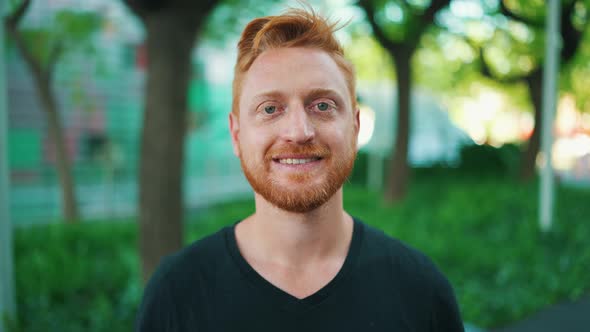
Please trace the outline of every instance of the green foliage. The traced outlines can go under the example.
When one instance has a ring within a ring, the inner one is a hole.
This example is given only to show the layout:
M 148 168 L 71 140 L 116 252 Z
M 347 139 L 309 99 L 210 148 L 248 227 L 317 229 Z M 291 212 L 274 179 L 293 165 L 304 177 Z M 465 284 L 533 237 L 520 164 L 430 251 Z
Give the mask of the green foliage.
M 420 14 L 430 5 L 430 1 L 412 1 L 390 0 L 376 0 L 372 1 L 375 12 L 375 20 L 389 39 L 398 42 L 406 42 L 419 37 L 417 33 L 419 26 L 423 24 L 417 17 Z
M 562 72 L 560 76 L 560 85 L 563 90 L 573 93 L 576 100 L 577 107 L 582 111 L 586 112 L 590 112 L 590 95 L 588 87 L 590 84 L 590 66 L 588 65 L 590 56 L 590 24 L 588 24 L 584 30 L 580 47 L 573 59 L 569 63 L 562 67 Z M 590 4 L 586 7 L 590 9 Z
M 413 74 L 417 84 L 440 92 L 447 92 L 451 94 L 456 94 L 462 91 L 466 91 L 471 83 L 482 78 L 474 61 L 477 56 L 472 48 L 463 38 L 439 28 L 432 28 L 427 30 L 422 37 L 420 45 L 413 59 Z
M 415 172 L 416 178 L 408 196 L 400 205 L 384 206 L 378 193 L 370 193 L 358 186 L 346 186 L 344 195 L 345 206 L 351 214 L 429 254 L 454 285 L 465 320 L 480 326 L 491 327 L 507 324 L 549 305 L 567 299 L 575 299 L 590 291 L 590 249 L 586 242 L 590 235 L 590 190 L 559 188 L 555 226 L 551 233 L 543 234 L 537 230 L 537 183 L 525 185 L 512 183 L 496 175 L 468 174 L 461 171 L 435 169 Z M 130 331 L 141 292 L 136 247 L 136 226 L 132 223 L 115 222 L 109 223 L 93 222 L 77 225 L 55 224 L 16 229 L 15 244 L 19 328 L 10 331 Z M 235 222 L 254 211 L 252 200 L 242 200 L 199 211 L 189 219 L 186 242 L 191 242 Z
M 249 21 L 255 18 L 275 14 L 277 13 L 272 11 L 273 7 L 280 1 L 276 0 L 248 0 L 244 1 L 230 0 L 225 0 L 220 3 L 207 18 L 207 21 L 201 34 L 201 37 L 210 43 L 219 47 L 226 47 L 228 40 L 239 38 L 241 31 Z
M 352 172 L 348 179 L 348 183 L 361 186 L 367 183 L 368 179 L 367 178 L 367 173 L 369 154 L 363 151 L 359 151 L 356 158 Z
M 382 29 L 389 39 L 396 41 L 402 41 L 406 39 L 408 29 L 406 27 L 409 18 L 400 3 L 396 1 L 375 1 L 375 21 Z
M 471 82 L 481 80 L 475 72 L 482 70 L 484 61 L 490 74 L 501 82 L 513 82 L 523 78 L 543 64 L 545 49 L 545 33 L 544 29 L 546 6 L 546 1 L 504 0 L 506 7 L 512 14 L 520 19 L 510 18 L 501 14 L 498 4 L 484 8 L 485 16 L 477 18 L 453 16 L 451 12 L 446 13 L 442 26 L 446 26 L 457 37 L 451 39 L 443 32 L 436 31 L 424 37 L 417 57 L 419 62 L 417 80 L 419 84 L 428 86 L 440 91 L 459 93 Z M 575 96 L 578 108 L 585 110 L 590 109 L 588 93 L 589 71 L 587 64 L 589 54 L 588 11 L 590 0 L 576 0 L 571 20 L 575 29 L 584 32 L 580 46 L 575 54 L 574 59 L 562 64 L 560 86 L 562 90 L 572 92 Z M 514 95 L 512 84 L 504 84 L 503 91 Z M 574 35 L 567 34 L 563 43 L 570 43 L 569 39 L 575 40 Z M 562 0 L 562 9 L 568 4 L 575 0 Z M 472 51 L 463 50 L 467 43 L 471 45 Z M 464 43 L 457 42 L 457 38 L 466 38 Z M 441 67 L 437 59 L 448 64 Z M 450 58 L 449 54 L 458 54 L 455 58 Z M 476 55 L 474 62 L 473 55 L 474 51 Z M 450 44 L 456 45 L 453 49 Z M 521 108 L 531 108 L 527 106 Z
M 546 4 L 544 0 L 501 0 L 504 1 L 509 10 L 520 16 L 525 17 L 533 21 L 538 22 L 543 22 L 545 18 L 545 6 Z
M 99 30 L 102 24 L 102 19 L 97 12 L 83 12 L 66 10 L 62 10 L 56 13 L 53 29 L 55 35 L 59 36 L 60 39 L 63 40 L 65 49 L 71 50 L 76 48 L 87 52 L 94 52 L 93 44 L 91 40 L 92 35 Z
M 53 37 L 49 30 L 42 29 L 29 28 L 23 29 L 21 31 L 23 38 L 29 47 L 33 51 L 32 55 L 35 57 L 38 62 L 44 66 L 48 63 L 49 57 L 52 47 Z
M 545 45 L 545 34 L 543 30 L 531 27 L 521 23 L 513 22 L 509 22 L 505 28 L 498 28 L 491 39 L 486 42 L 487 45 L 484 52 L 484 57 L 495 77 L 501 77 L 505 79 L 515 77 L 520 77 L 526 75 L 538 67 L 543 61 Z
M 449 174 L 460 174 L 464 176 L 478 176 L 482 175 L 499 177 L 509 179 L 515 179 L 517 176 L 518 168 L 520 164 L 521 150 L 520 146 L 513 144 L 505 144 L 498 148 L 488 145 L 466 145 L 460 149 L 460 163 L 452 168 L 443 165 L 426 168 L 414 168 L 413 170 L 419 179 L 426 175 L 439 174 L 442 176 L 449 176 Z M 354 185 L 361 186 L 367 184 L 368 162 L 369 155 L 365 151 L 360 151 L 357 155 L 354 167 L 348 182 Z M 383 168 L 387 167 L 388 160 L 383 160 Z
M 488 145 L 471 145 L 465 146 L 461 149 L 460 156 L 461 161 L 459 169 L 462 173 L 466 173 L 474 175 L 483 173 L 487 174 L 508 175 L 515 176 L 520 162 L 520 149 L 517 145 L 511 144 L 506 144 L 498 148 Z
M 85 52 L 91 54 L 95 52 L 91 39 L 94 33 L 99 30 L 102 20 L 98 13 L 90 12 L 85 12 L 66 10 L 61 10 L 55 14 L 53 24 L 46 28 L 38 28 L 22 27 L 20 30 L 22 35 L 32 54 L 45 69 L 53 52 L 58 52 L 57 56 L 62 56 L 75 51 Z
M 73 225 L 67 224 L 51 224 L 18 229 L 15 234 L 15 264 L 17 289 L 18 327 L 15 331 L 39 332 L 54 331 L 66 332 L 83 331 L 131 331 L 137 304 L 141 295 L 138 264 L 136 252 L 136 227 L 128 223 L 95 223 Z
M 347 59 L 354 64 L 356 74 L 359 81 L 379 81 L 385 79 L 395 79 L 395 71 L 390 57 L 372 36 L 365 34 L 352 33 L 350 42 L 343 45 Z

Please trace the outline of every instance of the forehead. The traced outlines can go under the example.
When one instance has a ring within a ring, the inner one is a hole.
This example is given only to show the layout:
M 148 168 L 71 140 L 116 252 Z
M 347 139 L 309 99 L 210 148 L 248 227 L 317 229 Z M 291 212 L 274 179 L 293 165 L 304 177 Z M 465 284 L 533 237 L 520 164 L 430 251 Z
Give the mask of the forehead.
M 240 105 L 258 94 L 270 91 L 278 92 L 286 96 L 304 94 L 308 91 L 320 89 L 330 89 L 340 94 L 343 99 L 349 99 L 345 76 L 329 54 L 321 50 L 306 48 L 279 48 L 265 51 L 258 56 L 244 76 Z

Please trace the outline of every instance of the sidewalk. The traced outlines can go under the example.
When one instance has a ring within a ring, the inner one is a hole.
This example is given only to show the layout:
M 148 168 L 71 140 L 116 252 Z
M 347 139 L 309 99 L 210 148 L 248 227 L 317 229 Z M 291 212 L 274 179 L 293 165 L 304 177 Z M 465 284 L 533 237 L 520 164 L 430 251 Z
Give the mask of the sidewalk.
M 545 309 L 523 320 L 512 325 L 501 328 L 491 330 L 488 332 L 559 332 L 563 331 L 572 332 L 590 332 L 590 297 L 588 295 L 574 302 L 567 302 L 555 305 Z

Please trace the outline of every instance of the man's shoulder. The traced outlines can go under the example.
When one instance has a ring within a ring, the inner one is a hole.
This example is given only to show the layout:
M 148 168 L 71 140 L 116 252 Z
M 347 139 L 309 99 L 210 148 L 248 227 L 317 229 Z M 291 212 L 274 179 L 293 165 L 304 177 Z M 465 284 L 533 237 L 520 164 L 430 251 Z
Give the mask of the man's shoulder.
M 373 259 L 392 259 L 390 258 L 407 260 L 419 265 L 428 263 L 430 260 L 425 254 L 411 245 L 395 237 L 385 233 L 384 231 L 375 227 L 364 223 L 364 230 L 365 236 L 363 245 Z
M 410 277 L 414 280 L 429 283 L 445 282 L 446 278 L 432 260 L 428 256 L 418 249 L 407 243 L 393 236 L 387 234 L 383 231 L 372 226 L 364 224 L 363 259 L 363 263 L 377 268 L 381 268 L 394 269 L 397 274 Z
M 428 319 L 431 330 L 436 331 L 463 331 L 460 314 L 452 286 L 447 278 L 431 259 L 424 253 L 401 240 L 387 234 L 376 228 L 365 225 L 361 255 L 361 268 L 364 278 L 381 294 L 385 294 L 391 298 L 397 296 L 403 299 L 407 314 L 414 313 L 418 319 Z
M 159 265 L 151 278 L 154 283 L 169 282 L 179 282 L 186 278 L 193 278 L 194 274 L 208 271 L 214 265 L 224 258 L 226 251 L 226 235 L 228 231 L 228 227 L 224 227 L 216 232 L 195 241 L 177 252 L 162 258 Z
M 193 329 L 195 317 L 192 312 L 203 305 L 201 301 L 204 297 L 210 279 L 214 278 L 220 264 L 227 260 L 225 256 L 225 239 L 228 228 L 226 227 L 213 234 L 199 240 L 173 254 L 163 258 L 147 284 L 138 312 L 136 331 L 176 331 Z

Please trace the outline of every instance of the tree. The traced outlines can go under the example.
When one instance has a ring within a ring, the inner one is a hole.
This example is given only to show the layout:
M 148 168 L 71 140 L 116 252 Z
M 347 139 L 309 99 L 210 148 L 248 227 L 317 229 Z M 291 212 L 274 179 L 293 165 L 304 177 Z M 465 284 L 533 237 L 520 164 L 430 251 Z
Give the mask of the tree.
M 23 29 L 18 27 L 31 4 L 31 0 L 22 0 L 4 20 L 5 28 L 32 74 L 38 96 L 47 117 L 49 136 L 55 145 L 57 170 L 61 189 L 63 218 L 68 222 L 76 222 L 79 218 L 79 214 L 73 178 L 71 172 L 71 164 L 67 155 L 63 127 L 59 115 L 59 107 L 56 96 L 52 88 L 52 82 L 55 69 L 58 63 L 66 54 L 85 45 L 94 32 L 98 29 L 100 22 L 97 16 L 91 13 L 76 13 L 69 11 L 62 11 L 57 13 L 54 26 L 50 29 Z
M 375 38 L 390 56 L 395 66 L 397 77 L 397 117 L 395 133 L 395 142 L 392 153 L 393 157 L 391 163 L 384 195 L 386 201 L 397 201 L 403 198 L 406 194 L 410 179 L 410 171 L 408 163 L 408 154 L 410 119 L 410 104 L 412 84 L 412 68 L 411 63 L 412 57 L 419 45 L 421 36 L 433 22 L 437 12 L 449 4 L 451 0 L 432 0 L 426 5 L 419 5 L 414 2 L 398 0 L 359 0 L 358 5 L 365 11 L 368 21 L 372 28 Z
M 141 139 L 139 187 L 139 250 L 141 258 L 143 280 L 147 280 L 163 256 L 180 249 L 183 237 L 182 215 L 183 211 L 182 194 L 182 182 L 185 132 L 187 113 L 187 96 L 191 71 L 191 55 L 198 33 L 203 26 L 209 14 L 217 4 L 218 0 L 203 1 L 183 0 L 158 1 L 138 0 L 124 0 L 125 4 L 139 17 L 145 28 L 147 51 L 147 80 L 145 90 L 145 110 Z
M 531 136 L 521 154 L 520 169 L 520 178 L 524 181 L 531 179 L 535 174 L 536 157 L 540 149 L 540 132 L 542 120 L 542 106 L 543 52 L 544 18 L 546 5 L 543 3 L 535 5 L 523 1 L 509 2 L 504 0 L 499 2 L 498 13 L 511 20 L 518 23 L 533 32 L 536 36 L 532 41 L 524 42 L 518 42 L 510 31 L 499 30 L 497 36 L 508 39 L 513 47 L 503 47 L 513 54 L 505 54 L 504 57 L 513 61 L 512 67 L 522 67 L 517 64 L 519 59 L 527 58 L 533 64 L 525 70 L 512 68 L 504 73 L 495 67 L 492 57 L 488 55 L 487 50 L 495 46 L 493 40 L 480 43 L 470 42 L 479 53 L 481 73 L 485 76 L 506 84 L 525 82 L 529 92 L 529 97 L 534 109 L 534 128 Z M 560 31 L 563 44 L 560 54 L 562 67 L 571 64 L 581 44 L 583 32 L 588 20 L 585 16 L 579 13 L 582 9 L 586 11 L 590 9 L 587 2 L 582 1 L 568 0 L 563 3 L 561 15 L 561 26 Z

